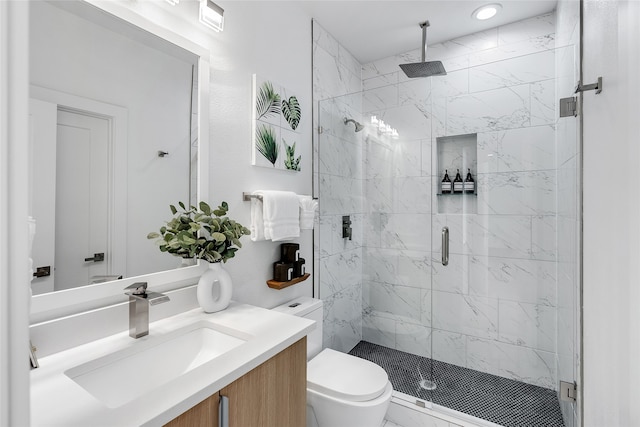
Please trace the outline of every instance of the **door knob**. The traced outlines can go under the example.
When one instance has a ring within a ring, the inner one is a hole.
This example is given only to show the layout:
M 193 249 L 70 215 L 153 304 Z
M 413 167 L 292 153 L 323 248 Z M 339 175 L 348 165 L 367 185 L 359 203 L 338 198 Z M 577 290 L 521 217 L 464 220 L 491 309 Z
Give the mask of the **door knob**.
M 104 253 L 95 253 L 93 257 L 85 258 L 84 261 L 87 262 L 97 262 L 104 261 L 105 256 Z

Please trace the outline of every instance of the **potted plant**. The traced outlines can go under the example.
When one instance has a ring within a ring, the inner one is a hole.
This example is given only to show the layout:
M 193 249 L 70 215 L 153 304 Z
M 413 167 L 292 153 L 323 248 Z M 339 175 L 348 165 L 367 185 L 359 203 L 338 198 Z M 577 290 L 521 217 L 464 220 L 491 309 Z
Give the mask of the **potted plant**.
M 239 223 L 227 217 L 228 205 L 224 200 L 214 211 L 206 202 L 201 201 L 198 208 L 191 206 L 188 210 L 183 203 L 179 202 L 180 212 L 174 205 L 170 205 L 173 218 L 160 228 L 159 232 L 152 232 L 147 235 L 147 239 L 155 239 L 161 251 L 187 259 L 201 259 L 209 262 L 209 268 L 201 277 L 198 283 L 197 295 L 199 303 L 206 312 L 220 311 L 228 306 L 232 292 L 232 283 L 229 274 L 221 267 L 220 262 L 225 262 L 234 257 L 238 249 L 242 247 L 240 239 L 243 235 L 249 235 L 250 231 Z

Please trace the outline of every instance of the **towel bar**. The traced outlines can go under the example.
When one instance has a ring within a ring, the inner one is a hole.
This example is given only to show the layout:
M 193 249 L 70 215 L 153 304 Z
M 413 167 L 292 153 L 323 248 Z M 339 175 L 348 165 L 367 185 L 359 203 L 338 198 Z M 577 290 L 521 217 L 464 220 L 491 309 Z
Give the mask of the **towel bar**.
M 263 197 L 260 195 L 255 195 L 249 192 L 243 192 L 243 201 L 249 201 L 253 198 L 255 198 L 259 200 L 263 200 Z M 318 200 L 318 198 L 314 196 L 313 200 Z
M 243 192 L 243 201 L 249 201 L 253 198 L 257 198 L 259 200 L 263 200 L 262 196 L 260 195 L 254 195 L 251 193 L 247 192 Z

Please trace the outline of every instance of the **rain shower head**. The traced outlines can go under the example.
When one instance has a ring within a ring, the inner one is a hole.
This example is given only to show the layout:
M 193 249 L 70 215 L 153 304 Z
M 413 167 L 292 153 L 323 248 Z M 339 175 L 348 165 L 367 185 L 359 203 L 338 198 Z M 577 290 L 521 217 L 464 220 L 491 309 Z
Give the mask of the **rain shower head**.
M 350 122 L 354 123 L 355 127 L 355 132 L 359 132 L 364 129 L 364 126 L 358 122 L 353 119 L 350 119 L 346 117 L 344 119 L 344 123 L 345 125 Z
M 446 71 L 441 61 L 426 61 L 426 52 L 427 46 L 426 35 L 427 27 L 431 25 L 428 20 L 420 24 L 422 30 L 422 62 L 417 63 L 401 64 L 399 66 L 409 78 L 415 78 L 447 75 Z

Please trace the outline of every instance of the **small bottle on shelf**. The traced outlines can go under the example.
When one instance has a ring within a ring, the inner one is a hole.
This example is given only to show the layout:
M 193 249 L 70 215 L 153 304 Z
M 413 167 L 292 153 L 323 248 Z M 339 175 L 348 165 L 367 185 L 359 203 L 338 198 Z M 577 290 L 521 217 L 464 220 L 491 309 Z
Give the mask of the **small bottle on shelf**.
M 457 169 L 457 173 L 453 182 L 453 193 L 462 193 L 464 189 L 464 184 L 460 174 L 459 169 Z
M 444 178 L 443 179 L 441 183 L 441 193 L 444 194 L 450 194 L 452 191 L 452 184 L 450 178 L 449 178 L 447 170 L 445 170 Z
M 471 174 L 470 169 L 468 169 L 468 172 L 465 179 L 464 184 L 464 192 L 467 193 L 471 193 L 471 194 L 475 192 L 475 182 Z

